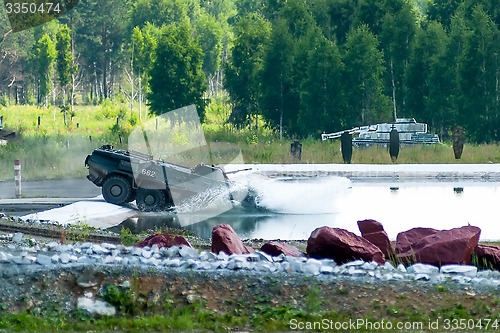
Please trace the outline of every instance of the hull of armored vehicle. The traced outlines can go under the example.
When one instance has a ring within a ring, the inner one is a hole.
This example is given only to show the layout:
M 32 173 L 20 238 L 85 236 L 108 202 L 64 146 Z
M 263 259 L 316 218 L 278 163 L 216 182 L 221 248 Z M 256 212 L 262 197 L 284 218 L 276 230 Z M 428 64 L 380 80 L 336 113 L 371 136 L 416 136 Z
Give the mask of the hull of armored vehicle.
M 135 200 L 139 211 L 155 211 L 173 208 L 175 204 L 183 202 L 195 196 L 208 191 L 227 191 L 229 196 L 227 175 L 218 167 L 199 164 L 192 168 L 156 160 L 145 154 L 114 149 L 110 146 L 104 146 L 95 150 L 86 158 L 85 163 L 89 171 L 87 178 L 102 189 L 102 193 L 105 200 L 114 204 L 121 204 Z

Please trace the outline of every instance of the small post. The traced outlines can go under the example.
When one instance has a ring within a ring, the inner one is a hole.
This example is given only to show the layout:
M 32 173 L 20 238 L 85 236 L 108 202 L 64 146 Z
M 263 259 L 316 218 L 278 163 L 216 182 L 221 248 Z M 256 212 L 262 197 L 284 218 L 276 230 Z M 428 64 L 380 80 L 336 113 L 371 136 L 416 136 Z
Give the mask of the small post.
M 20 160 L 15 160 L 14 166 L 15 184 L 15 197 L 17 198 L 21 198 L 21 167 Z
M 463 150 L 465 138 L 464 133 L 464 128 L 460 126 L 456 126 L 453 132 L 452 136 L 454 155 L 456 160 L 458 160 L 461 158 Z
M 89 135 L 89 141 L 92 142 L 92 137 L 93 136 Z
M 393 124 L 390 134 L 389 151 L 392 163 L 395 163 L 398 157 L 400 147 L 399 134 L 397 130 Z
M 38 127 L 40 127 L 41 123 L 41 117 L 39 116 L 38 115 L 37 122 Z
M 293 158 L 295 160 L 301 161 L 302 144 L 297 140 L 293 140 L 295 141 L 290 145 L 290 154 Z
M 347 131 L 346 131 L 341 134 L 341 151 L 344 163 L 346 164 L 350 164 L 352 159 L 352 134 L 351 134 Z
M 66 139 L 65 144 L 66 148 L 69 149 L 70 145 L 70 143 L 68 139 Z

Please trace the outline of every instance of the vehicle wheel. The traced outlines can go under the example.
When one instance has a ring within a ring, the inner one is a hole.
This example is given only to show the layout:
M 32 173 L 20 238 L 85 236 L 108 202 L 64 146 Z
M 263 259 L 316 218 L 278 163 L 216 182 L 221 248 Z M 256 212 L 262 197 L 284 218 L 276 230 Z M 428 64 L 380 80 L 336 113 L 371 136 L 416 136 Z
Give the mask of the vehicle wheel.
M 127 202 L 131 202 L 135 200 L 136 200 L 136 196 L 137 192 L 136 190 L 132 188 L 132 189 L 129 196 L 126 201 Z
M 102 193 L 105 200 L 110 203 L 117 204 L 121 204 L 125 202 L 129 199 L 132 194 L 132 190 L 130 182 L 125 178 L 121 176 L 111 176 L 105 180 L 102 187 Z
M 166 200 L 164 191 L 160 190 L 146 189 L 138 189 L 137 191 L 136 202 L 139 210 L 142 211 L 148 212 L 161 210 L 165 208 Z

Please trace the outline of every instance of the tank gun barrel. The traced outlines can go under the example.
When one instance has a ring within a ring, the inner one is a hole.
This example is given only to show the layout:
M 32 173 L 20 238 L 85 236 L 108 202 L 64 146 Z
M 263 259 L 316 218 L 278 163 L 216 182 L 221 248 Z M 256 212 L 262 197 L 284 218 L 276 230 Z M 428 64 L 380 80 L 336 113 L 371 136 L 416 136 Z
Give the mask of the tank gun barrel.
M 324 133 L 321 135 L 322 141 L 324 141 L 328 139 L 335 139 L 340 137 L 344 132 L 348 132 L 350 134 L 359 134 L 362 129 L 361 127 L 356 127 L 349 130 L 345 130 L 331 133 Z

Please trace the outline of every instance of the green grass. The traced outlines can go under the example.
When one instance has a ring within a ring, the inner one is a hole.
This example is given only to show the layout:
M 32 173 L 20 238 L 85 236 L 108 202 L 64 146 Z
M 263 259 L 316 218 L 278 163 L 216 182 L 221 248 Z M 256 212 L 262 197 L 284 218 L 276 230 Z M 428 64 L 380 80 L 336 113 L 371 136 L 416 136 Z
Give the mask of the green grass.
M 73 117 L 64 124 L 63 115 L 58 108 L 51 107 L 44 109 L 33 106 L 12 106 L 0 108 L 0 115 L 3 115 L 6 129 L 15 131 L 17 135 L 16 139 L 10 141 L 4 146 L 0 146 L 0 180 L 13 180 L 13 165 L 16 158 L 21 161 L 23 178 L 28 180 L 84 177 L 86 173 L 83 163 L 86 156 L 94 149 L 104 144 L 110 144 L 126 149 L 127 135 L 138 122 L 138 110 L 131 113 L 127 105 L 105 101 L 101 106 L 76 106 Z M 318 138 L 309 138 L 302 140 L 302 157 L 300 161 L 294 160 L 289 154 L 291 139 L 279 139 L 278 134 L 265 127 L 262 119 L 259 120 L 259 129 L 246 129 L 238 130 L 224 122 L 228 115 L 228 109 L 211 107 L 206 117 L 207 123 L 203 125 L 206 138 L 214 151 L 221 146 L 220 142 L 228 142 L 241 149 L 245 163 L 343 163 L 339 140 L 321 142 Z M 500 148 L 498 144 L 480 145 L 465 144 L 462 160 L 454 160 L 452 147 L 448 142 L 440 145 L 401 146 L 397 164 L 413 163 L 500 163 Z M 353 149 L 352 163 L 361 164 L 391 164 L 387 148 L 379 147 Z M 214 163 L 227 163 L 227 156 L 214 156 Z M 119 137 L 123 139 L 124 144 L 120 146 Z M 40 126 L 37 125 L 40 116 Z

